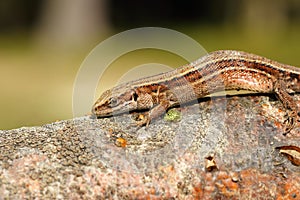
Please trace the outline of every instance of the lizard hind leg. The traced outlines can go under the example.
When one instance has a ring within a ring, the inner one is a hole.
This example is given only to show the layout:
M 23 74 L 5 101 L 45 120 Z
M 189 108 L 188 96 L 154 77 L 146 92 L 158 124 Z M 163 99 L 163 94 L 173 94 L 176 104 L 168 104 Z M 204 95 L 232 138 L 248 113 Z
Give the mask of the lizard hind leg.
M 295 125 L 297 118 L 298 115 L 296 102 L 294 100 L 291 95 L 287 92 L 287 89 L 285 85 L 282 81 L 279 80 L 275 82 L 274 87 L 274 91 L 277 97 L 283 104 L 283 105 L 287 110 L 287 116 L 288 116 L 284 123 L 286 124 L 284 135 L 285 135 L 291 131 Z

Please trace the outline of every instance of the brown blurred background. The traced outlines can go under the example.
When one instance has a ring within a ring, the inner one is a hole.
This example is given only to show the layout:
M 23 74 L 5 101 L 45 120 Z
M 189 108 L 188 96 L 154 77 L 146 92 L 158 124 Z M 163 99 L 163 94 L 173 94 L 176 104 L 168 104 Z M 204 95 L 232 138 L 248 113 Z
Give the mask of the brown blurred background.
M 72 118 L 72 90 L 77 71 L 86 55 L 100 42 L 112 35 L 128 29 L 147 26 L 155 26 L 173 29 L 181 32 L 195 39 L 209 51 L 221 49 L 236 49 L 256 53 L 286 63 L 300 67 L 300 0 L 213 0 L 209 1 L 185 0 L 154 0 L 150 1 L 136 0 L 28 0 L 24 1 L 12 0 L 0 0 L 0 90 L 1 94 L 0 107 L 0 129 L 9 129 L 24 126 L 39 125 L 57 120 Z M 165 52 L 154 50 L 140 50 L 124 56 L 114 63 L 114 69 L 125 66 L 130 67 L 135 65 L 159 60 L 163 63 L 175 67 L 181 66 L 185 62 Z M 105 82 L 100 85 L 105 89 L 111 85 Z

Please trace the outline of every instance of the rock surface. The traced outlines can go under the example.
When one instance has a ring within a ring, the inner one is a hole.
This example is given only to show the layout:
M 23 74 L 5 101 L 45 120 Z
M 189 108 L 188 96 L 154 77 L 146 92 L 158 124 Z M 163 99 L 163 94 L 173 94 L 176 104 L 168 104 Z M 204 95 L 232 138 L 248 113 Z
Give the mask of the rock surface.
M 39 127 L 27 127 L 0 132 L 0 199 L 140 199 L 300 199 L 300 131 L 298 122 L 290 133 L 283 135 L 285 115 L 285 110 L 274 96 L 244 95 L 245 96 L 219 97 L 202 100 L 198 103 L 193 103 L 174 109 L 180 112 L 180 119 L 172 121 L 162 117 L 154 121 L 147 127 L 138 127 L 132 126 L 132 114 L 126 114 L 109 118 L 95 119 L 89 116 L 57 122 Z M 299 103 L 300 95 L 294 95 L 295 100 Z

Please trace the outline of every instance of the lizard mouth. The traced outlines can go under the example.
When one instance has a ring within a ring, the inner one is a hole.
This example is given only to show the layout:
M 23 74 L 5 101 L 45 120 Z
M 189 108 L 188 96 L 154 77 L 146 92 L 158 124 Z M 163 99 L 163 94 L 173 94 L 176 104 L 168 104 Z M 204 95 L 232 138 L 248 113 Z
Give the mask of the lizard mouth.
M 92 111 L 91 111 L 93 116 L 95 116 L 97 118 L 103 117 L 107 117 L 112 116 L 112 109 L 106 110 L 108 109 L 103 110 L 103 109 L 101 110 L 98 106 L 94 106 L 92 109 Z

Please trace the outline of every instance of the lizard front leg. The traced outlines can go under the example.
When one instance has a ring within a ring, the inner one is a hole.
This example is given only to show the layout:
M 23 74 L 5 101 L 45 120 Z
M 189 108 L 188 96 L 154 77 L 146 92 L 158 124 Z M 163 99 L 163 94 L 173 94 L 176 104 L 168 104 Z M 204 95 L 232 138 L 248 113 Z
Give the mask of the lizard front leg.
M 136 99 L 137 103 L 137 110 L 151 109 L 147 112 L 143 114 L 145 115 L 138 115 L 143 117 L 136 118 L 138 119 L 137 124 L 138 126 L 142 126 L 144 125 L 148 126 L 151 121 L 165 113 L 165 112 L 170 106 L 171 105 L 169 100 L 165 99 L 165 95 L 164 98 L 160 95 L 160 87 L 158 87 L 157 92 L 153 93 L 152 91 L 144 92 L 146 91 L 137 91 L 138 98 Z
M 165 100 L 163 101 L 161 101 L 158 105 L 154 106 L 151 110 L 145 113 L 142 118 L 139 119 L 139 121 L 137 121 L 137 125 L 139 126 L 143 126 L 144 125 L 148 126 L 150 122 L 154 119 L 155 119 L 164 114 L 166 110 L 170 107 L 170 105 L 169 101 Z

